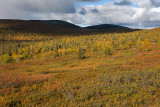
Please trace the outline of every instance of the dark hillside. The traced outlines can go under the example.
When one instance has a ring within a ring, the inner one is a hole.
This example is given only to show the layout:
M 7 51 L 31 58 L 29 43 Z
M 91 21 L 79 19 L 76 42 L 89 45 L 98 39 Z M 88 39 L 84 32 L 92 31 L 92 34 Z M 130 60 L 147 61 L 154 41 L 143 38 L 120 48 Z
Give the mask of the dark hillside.
M 129 28 L 117 25 L 107 24 L 100 24 L 102 25 L 97 25 L 85 27 L 88 29 L 97 29 L 101 30 L 110 29 L 131 29 Z
M 56 35 L 60 35 L 65 34 L 63 35 L 70 34 L 74 35 L 89 34 L 106 33 L 114 33 L 131 32 L 136 30 L 125 27 L 116 25 L 106 24 L 92 26 L 86 27 L 83 28 L 76 25 L 72 24 L 71 23 L 59 20 L 19 20 L 5 19 L 1 19 L 0 22 L 0 30 L 11 30 L 26 33 L 51 33 Z

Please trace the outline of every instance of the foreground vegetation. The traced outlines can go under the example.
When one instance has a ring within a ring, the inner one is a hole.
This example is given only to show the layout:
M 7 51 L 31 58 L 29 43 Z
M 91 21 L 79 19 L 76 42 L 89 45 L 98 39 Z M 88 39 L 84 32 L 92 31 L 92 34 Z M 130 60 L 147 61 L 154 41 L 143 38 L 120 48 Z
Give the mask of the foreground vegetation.
M 54 106 L 156 106 L 160 106 L 160 33 L 160 29 L 156 29 L 152 30 L 145 30 L 126 33 L 115 33 L 94 35 L 70 36 L 60 36 L 62 37 L 54 36 L 54 37 L 50 34 L 42 35 L 44 34 L 37 34 L 13 33 L 13 31 L 6 33 L 6 31 L 1 31 L 0 54 L 0 106 L 47 106 L 45 107 Z

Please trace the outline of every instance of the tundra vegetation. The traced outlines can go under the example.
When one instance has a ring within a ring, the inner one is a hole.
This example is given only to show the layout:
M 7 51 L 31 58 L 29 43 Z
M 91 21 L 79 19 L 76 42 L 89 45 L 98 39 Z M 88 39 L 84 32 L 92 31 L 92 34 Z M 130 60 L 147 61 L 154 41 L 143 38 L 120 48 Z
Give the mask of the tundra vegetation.
M 110 33 L 86 35 L 77 36 L 71 35 L 56 36 L 51 34 L 29 33 L 25 33 L 6 30 L 1 30 L 0 33 L 0 106 L 7 106 L 11 107 L 18 106 L 44 106 L 48 107 L 57 106 L 126 106 L 152 106 L 156 107 L 160 106 L 160 28 L 149 30 L 142 30 L 125 33 Z

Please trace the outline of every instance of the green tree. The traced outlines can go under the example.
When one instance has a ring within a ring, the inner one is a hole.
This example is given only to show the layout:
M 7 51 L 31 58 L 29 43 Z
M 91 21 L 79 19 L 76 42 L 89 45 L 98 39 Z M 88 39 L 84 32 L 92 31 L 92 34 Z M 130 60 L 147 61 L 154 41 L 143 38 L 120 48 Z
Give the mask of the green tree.
M 78 59 L 82 59 L 86 58 L 84 54 L 85 52 L 86 51 L 82 48 L 79 48 L 78 51 L 77 57 Z
M 112 55 L 111 50 L 111 48 L 107 46 L 104 48 L 104 54 L 105 56 Z

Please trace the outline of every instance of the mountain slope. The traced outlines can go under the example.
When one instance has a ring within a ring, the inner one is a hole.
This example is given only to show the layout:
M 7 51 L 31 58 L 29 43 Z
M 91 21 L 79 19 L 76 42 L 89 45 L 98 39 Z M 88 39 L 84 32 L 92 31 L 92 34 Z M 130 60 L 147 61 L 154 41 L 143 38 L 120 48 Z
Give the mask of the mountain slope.
M 0 30 L 4 29 L 7 30 L 12 30 L 20 32 L 32 33 L 50 33 L 58 35 L 65 34 L 63 35 L 70 34 L 79 35 L 84 34 L 88 34 L 105 33 L 110 33 L 131 32 L 135 30 L 125 27 L 117 25 L 106 24 L 91 26 L 85 27 L 83 28 L 76 25 L 72 24 L 71 23 L 59 20 L 19 20 L 5 19 L 1 19 L 0 22 Z
M 85 27 L 85 28 L 90 29 L 96 29 L 100 30 L 111 29 L 131 29 L 129 28 L 117 25 L 107 24 L 100 24 L 102 25 L 97 25 Z
M 43 23 L 52 25 L 61 27 L 74 28 L 81 28 L 78 26 L 65 21 L 59 20 L 36 20 Z
M 78 32 L 84 29 L 73 24 L 67 23 L 69 22 L 54 20 L 0 20 L 0 29 L 15 30 L 16 30 L 24 32 L 28 32 L 45 33 L 59 33 L 57 34 L 62 33 L 69 33 Z

